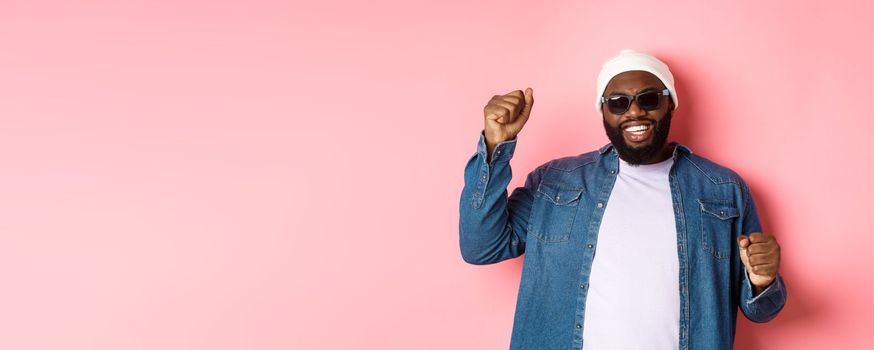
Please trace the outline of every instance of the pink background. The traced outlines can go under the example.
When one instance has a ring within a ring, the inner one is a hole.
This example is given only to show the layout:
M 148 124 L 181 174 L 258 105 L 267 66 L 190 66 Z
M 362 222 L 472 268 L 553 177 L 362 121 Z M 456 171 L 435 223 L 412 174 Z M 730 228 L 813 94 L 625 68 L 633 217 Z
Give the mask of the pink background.
M 646 50 L 664 59 L 674 70 L 681 100 L 671 138 L 739 172 L 751 184 L 767 231 L 777 236 L 783 248 L 782 270 L 790 292 L 788 306 L 773 323 L 758 325 L 739 317 L 737 349 L 868 349 L 874 341 L 871 198 L 874 194 L 871 133 L 874 50 L 871 45 L 873 5 L 865 1 L 722 1 L 562 1 L 539 4 L 529 1 L 437 1 L 417 3 L 402 0 L 357 2 L 101 1 L 58 2 L 0 1 L 0 349 L 499 349 L 508 347 L 522 259 L 486 266 L 464 264 L 458 249 L 458 204 L 464 164 L 475 150 L 484 105 L 492 95 L 533 86 L 536 102 L 512 162 L 515 188 L 532 168 L 552 158 L 589 151 L 608 142 L 593 104 L 595 78 L 602 62 L 623 48 Z

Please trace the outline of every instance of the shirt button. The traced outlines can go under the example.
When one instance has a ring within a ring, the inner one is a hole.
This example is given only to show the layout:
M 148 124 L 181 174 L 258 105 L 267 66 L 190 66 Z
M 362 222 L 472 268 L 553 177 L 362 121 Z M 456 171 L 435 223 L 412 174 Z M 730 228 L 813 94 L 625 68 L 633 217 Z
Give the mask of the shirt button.
M 593 249 L 593 244 L 587 244 L 587 248 L 591 249 L 592 247 Z
M 501 152 L 501 150 L 496 150 L 496 154 L 500 154 Z
M 558 194 L 556 197 L 555 195 L 555 200 L 556 202 L 560 201 L 560 197 Z
M 576 328 L 578 329 L 582 328 L 581 324 L 577 323 L 579 324 L 576 324 Z
M 602 202 L 598 202 L 600 203 L 597 203 L 597 208 L 601 208 L 603 207 L 603 203 Z
M 615 174 L 615 170 L 611 170 L 610 172 L 611 174 Z
M 482 175 L 481 178 L 482 180 L 486 180 L 487 176 L 486 175 Z
M 580 286 L 580 288 L 586 289 L 586 283 L 581 283 Z

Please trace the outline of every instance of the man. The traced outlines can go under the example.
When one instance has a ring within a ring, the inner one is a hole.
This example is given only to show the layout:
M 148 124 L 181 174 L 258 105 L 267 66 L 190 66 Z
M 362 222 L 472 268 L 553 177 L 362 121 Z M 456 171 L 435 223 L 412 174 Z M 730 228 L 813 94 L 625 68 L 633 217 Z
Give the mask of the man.
M 549 161 L 530 172 L 524 184 L 507 196 L 506 188 L 511 178 L 510 160 L 514 152 L 517 135 L 529 118 L 534 101 L 532 88 L 494 96 L 484 108 L 485 124 L 477 149 L 466 165 L 460 203 L 460 246 L 463 259 L 470 264 L 491 264 L 525 254 L 511 339 L 510 349 L 732 349 L 738 306 L 746 317 L 755 322 L 769 322 L 784 306 L 787 294 L 779 269 L 780 249 L 774 237 L 763 233 L 749 188 L 738 174 L 695 153 L 683 144 L 667 141 L 672 113 L 679 104 L 673 77 L 666 64 L 646 53 L 624 50 L 604 64 L 597 81 L 596 109 L 600 112 L 610 143 L 595 151 Z

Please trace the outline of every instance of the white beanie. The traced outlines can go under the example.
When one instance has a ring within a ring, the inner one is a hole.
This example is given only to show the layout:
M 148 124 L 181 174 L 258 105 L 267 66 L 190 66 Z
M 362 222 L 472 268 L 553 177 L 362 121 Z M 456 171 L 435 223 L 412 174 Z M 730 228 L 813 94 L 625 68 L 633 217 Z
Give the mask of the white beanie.
M 621 51 L 619 55 L 613 57 L 604 63 L 597 79 L 596 109 L 600 114 L 601 110 L 601 97 L 608 84 L 612 78 L 621 73 L 629 71 L 645 71 L 651 73 L 661 80 L 670 93 L 675 109 L 678 105 L 678 97 L 674 87 L 674 79 L 672 74 L 666 64 L 649 54 L 628 49 Z

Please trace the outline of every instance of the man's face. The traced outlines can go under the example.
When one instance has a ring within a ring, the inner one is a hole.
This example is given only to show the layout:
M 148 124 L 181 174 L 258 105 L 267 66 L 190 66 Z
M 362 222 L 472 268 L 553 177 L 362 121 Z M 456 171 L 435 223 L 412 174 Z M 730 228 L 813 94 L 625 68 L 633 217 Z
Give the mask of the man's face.
M 601 105 L 604 125 L 608 137 L 622 159 L 631 164 L 648 164 L 665 160 L 669 151 L 665 148 L 670 127 L 671 115 L 673 104 L 670 96 L 660 96 L 660 103 L 657 109 L 649 111 L 640 108 L 637 101 L 633 101 L 627 111 L 620 115 L 614 114 L 609 111 L 606 102 Z M 606 88 L 603 96 L 617 95 L 626 95 L 631 96 L 648 91 L 662 91 L 666 86 L 653 74 L 643 71 L 629 71 L 617 75 L 611 79 Z M 642 126 L 646 131 L 639 132 Z

